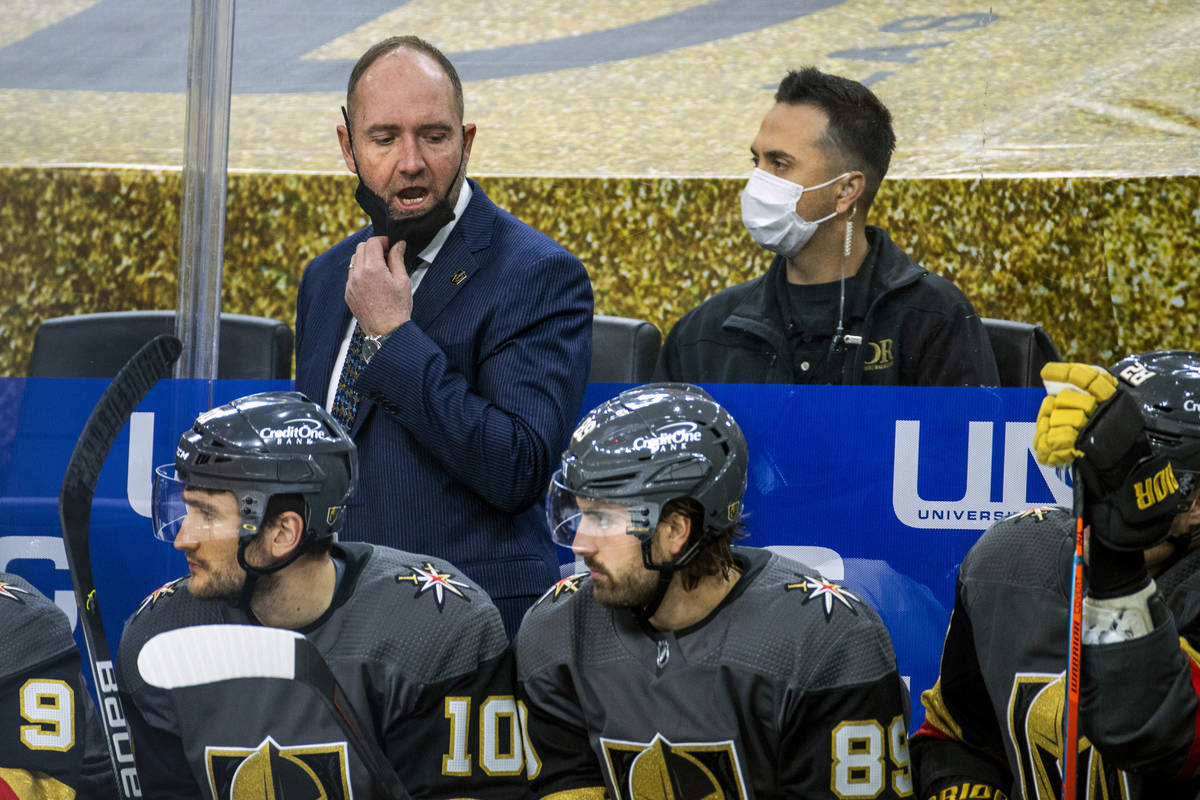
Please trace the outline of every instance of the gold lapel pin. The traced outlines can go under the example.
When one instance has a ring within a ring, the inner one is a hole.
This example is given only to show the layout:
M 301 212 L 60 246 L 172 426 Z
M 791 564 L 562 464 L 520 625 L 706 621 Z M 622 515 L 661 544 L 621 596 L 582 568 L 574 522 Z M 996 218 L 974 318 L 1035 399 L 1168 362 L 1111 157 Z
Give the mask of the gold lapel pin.
M 462 283 L 467 278 L 467 274 L 465 271 L 460 269 L 453 274 L 450 280 L 451 284 L 456 286 Z

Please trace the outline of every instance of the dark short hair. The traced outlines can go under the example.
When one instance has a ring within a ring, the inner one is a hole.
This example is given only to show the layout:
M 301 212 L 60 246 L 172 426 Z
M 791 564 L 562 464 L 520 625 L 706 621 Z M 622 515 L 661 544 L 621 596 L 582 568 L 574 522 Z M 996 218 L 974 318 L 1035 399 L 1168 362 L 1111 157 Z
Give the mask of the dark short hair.
M 347 86 L 346 105 L 349 116 L 353 118 L 353 95 L 362 75 L 377 61 L 383 56 L 402 49 L 413 50 L 424 54 L 437 61 L 451 82 L 454 90 L 456 108 L 460 123 L 464 113 L 464 98 L 461 80 L 452 63 L 438 48 L 417 36 L 407 35 L 390 37 L 374 44 L 359 58 L 351 72 Z
M 689 591 L 695 588 L 703 577 L 719 575 L 726 578 L 735 564 L 731 547 L 734 540 L 743 538 L 746 534 L 740 522 L 726 527 L 709 531 L 710 539 L 704 548 L 678 571 L 683 588 Z M 685 549 L 697 540 L 704 533 L 705 515 L 703 506 L 691 498 L 677 498 L 665 503 L 659 517 L 664 520 L 674 513 L 680 513 L 690 520 L 691 526 Z
M 810 104 L 824 111 L 829 119 L 823 148 L 841 157 L 842 167 L 862 171 L 866 178 L 864 205 L 869 207 L 888 169 L 895 144 L 891 113 L 871 90 L 855 80 L 822 72 L 812 66 L 789 72 L 780 83 L 775 96 L 775 102 L 793 105 Z

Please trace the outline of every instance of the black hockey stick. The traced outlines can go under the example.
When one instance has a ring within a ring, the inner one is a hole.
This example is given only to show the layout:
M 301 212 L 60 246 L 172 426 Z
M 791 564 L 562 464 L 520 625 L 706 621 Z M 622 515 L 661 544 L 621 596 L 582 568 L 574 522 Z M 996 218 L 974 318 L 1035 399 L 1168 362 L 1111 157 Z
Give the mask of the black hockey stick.
M 77 606 L 95 686 L 100 703 L 99 713 L 105 729 L 105 737 L 121 797 L 136 798 L 142 795 L 134 762 L 128 727 L 118 692 L 116 677 L 97 601 L 89 548 L 91 506 L 98 478 L 109 451 L 137 406 L 160 378 L 169 376 L 171 368 L 181 351 L 181 342 L 174 337 L 161 335 L 144 345 L 122 368 L 101 396 L 84 426 L 69 461 L 60 491 L 59 512 L 63 538 Z
M 242 678 L 271 678 L 296 681 L 311 687 L 326 705 L 370 772 L 378 795 L 389 800 L 406 800 L 410 797 L 383 750 L 350 702 L 316 646 L 302 634 L 291 630 L 251 625 L 214 624 L 184 627 L 157 634 L 144 645 L 138 657 L 138 671 L 147 684 L 168 690 Z

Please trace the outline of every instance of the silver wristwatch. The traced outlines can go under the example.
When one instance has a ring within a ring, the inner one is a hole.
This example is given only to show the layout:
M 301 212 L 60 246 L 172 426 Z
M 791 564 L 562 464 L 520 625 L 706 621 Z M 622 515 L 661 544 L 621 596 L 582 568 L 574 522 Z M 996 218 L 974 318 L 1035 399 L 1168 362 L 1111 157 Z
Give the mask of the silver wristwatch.
M 386 333 L 378 335 L 364 335 L 361 347 L 361 352 L 364 364 L 369 362 L 394 331 L 390 331 Z

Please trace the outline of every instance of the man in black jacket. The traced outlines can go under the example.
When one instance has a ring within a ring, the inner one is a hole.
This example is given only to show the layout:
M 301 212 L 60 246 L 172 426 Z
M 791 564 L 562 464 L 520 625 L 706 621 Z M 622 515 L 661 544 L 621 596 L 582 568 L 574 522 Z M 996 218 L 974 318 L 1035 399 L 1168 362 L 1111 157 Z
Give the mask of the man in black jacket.
M 743 223 L 759 245 L 777 254 L 766 274 L 720 292 L 683 316 L 668 335 L 656 369 L 655 379 L 703 382 L 872 384 L 877 385 L 999 385 L 998 371 L 984 328 L 972 305 L 952 283 L 918 266 L 879 228 L 863 223 L 887 169 L 895 141 L 889 111 L 870 90 L 857 82 L 809 68 L 786 75 L 751 147 L 755 168 L 742 195 Z

